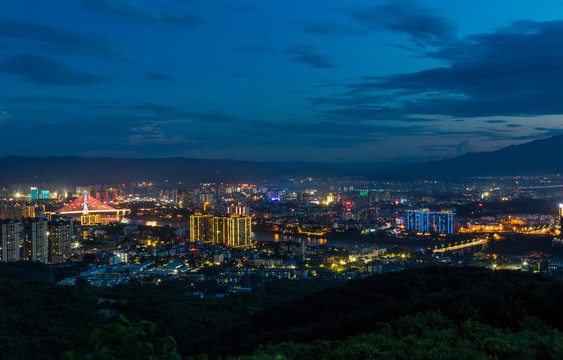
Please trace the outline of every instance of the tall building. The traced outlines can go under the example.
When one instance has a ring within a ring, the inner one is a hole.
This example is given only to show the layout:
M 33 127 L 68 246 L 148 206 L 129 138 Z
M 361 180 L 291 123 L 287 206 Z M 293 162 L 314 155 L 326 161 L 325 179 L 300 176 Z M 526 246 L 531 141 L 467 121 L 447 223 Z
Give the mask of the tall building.
M 213 217 L 213 243 L 225 244 L 228 242 L 230 225 L 230 218 L 226 217 Z
M 408 230 L 418 230 L 424 232 L 437 232 L 447 234 L 451 234 L 455 232 L 455 213 L 451 211 L 446 211 L 434 212 L 427 209 L 420 210 L 405 210 L 405 225 Z
M 47 264 L 49 252 L 48 239 L 49 230 L 48 225 L 48 220 L 39 218 L 26 218 L 21 221 L 22 235 L 21 239 L 22 249 L 22 260 L 27 261 L 35 261 Z
M 118 196 L 118 194 L 117 189 L 113 188 L 110 188 L 106 190 L 106 203 L 109 203 L 114 201 L 117 200 Z
M 563 204 L 559 204 L 559 215 L 560 225 L 563 233 Z
M 417 230 L 425 232 L 429 232 L 434 231 L 435 217 L 435 213 L 430 211 L 429 209 L 425 209 L 421 210 L 405 210 L 405 225 L 408 230 Z
M 190 242 L 207 241 L 213 241 L 213 215 L 194 215 L 190 217 Z
M 211 215 L 195 215 L 190 217 L 190 241 L 203 241 L 232 246 L 242 246 L 251 244 L 251 217 L 247 216 L 242 216 L 232 215 L 229 217 L 214 217 Z
M 238 217 L 233 217 L 228 220 L 230 221 L 229 228 L 229 235 L 226 244 L 232 246 L 238 246 L 249 245 L 251 242 L 251 218 L 247 216 L 240 216 Z
M 50 198 L 50 191 L 48 190 L 40 190 L 40 199 L 47 200 Z
M 4 262 L 19 261 L 20 259 L 20 222 L 12 220 L 5 219 L 7 220 L 0 220 L 0 261 Z
M 29 217 L 35 217 L 36 208 L 35 205 L 25 205 L 27 204 L 22 205 L 18 203 L 5 203 L 0 205 L 0 219 L 19 219 Z
M 30 190 L 30 199 L 33 200 L 37 200 L 39 196 L 39 193 L 38 188 L 34 187 L 31 187 Z
M 455 213 L 448 211 L 435 212 L 435 228 L 438 233 L 453 234 L 455 231 Z
M 71 236 L 72 220 L 57 220 L 48 222 L 48 243 L 49 251 L 48 262 L 52 264 L 65 262 L 70 257 L 71 249 Z

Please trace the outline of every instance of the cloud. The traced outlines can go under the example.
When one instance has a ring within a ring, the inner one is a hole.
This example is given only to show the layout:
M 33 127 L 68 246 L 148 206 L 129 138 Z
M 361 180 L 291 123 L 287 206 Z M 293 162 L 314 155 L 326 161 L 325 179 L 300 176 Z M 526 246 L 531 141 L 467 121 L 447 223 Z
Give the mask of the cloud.
M 156 72 L 152 72 L 148 71 L 143 74 L 148 78 L 148 79 L 158 81 L 167 82 L 171 82 L 175 81 L 174 79 L 167 75 L 162 73 Z
M 511 26 L 488 33 L 471 35 L 459 40 L 444 43 L 431 52 L 425 52 L 423 56 L 444 61 L 446 65 L 411 73 L 401 73 L 388 76 L 366 76 L 361 80 L 347 84 L 344 92 L 323 98 L 309 99 L 313 105 L 331 107 L 322 114 L 344 118 L 402 120 L 413 114 L 444 115 L 456 119 L 502 116 L 530 117 L 553 114 L 563 114 L 563 86 L 563 21 L 535 22 L 515 22 Z M 500 123 L 500 120 L 489 120 L 488 123 Z
M 364 26 L 375 29 L 386 29 L 395 32 L 408 34 L 413 39 L 419 41 L 432 41 L 451 40 L 456 38 L 458 30 L 457 25 L 449 19 L 433 14 L 431 10 L 426 9 L 419 6 L 414 1 L 399 1 L 360 10 L 352 10 L 350 13 L 354 19 Z
M 70 54 L 75 54 L 107 59 L 119 59 L 126 60 L 125 56 L 121 54 L 117 47 L 111 39 L 101 34 L 86 32 L 54 26 L 28 22 L 12 19 L 0 18 L 0 37 L 24 40 L 34 42 L 41 45 L 44 51 L 55 53 Z
M 456 146 L 457 153 L 456 154 L 457 156 L 465 154 L 470 152 L 473 151 L 473 147 L 471 143 L 471 139 L 467 139 L 462 141 Z
M 192 121 L 198 121 L 206 123 L 217 123 L 255 126 L 254 122 L 234 116 L 211 111 L 207 112 L 197 111 L 189 111 L 173 106 L 163 104 L 148 102 L 132 105 L 101 105 L 91 106 L 95 109 L 103 109 L 116 110 L 133 111 L 140 110 L 152 114 L 158 118 L 150 117 L 128 116 L 114 116 L 115 119 L 146 121 L 167 121 L 171 119 L 184 119 Z
M 82 5 L 91 10 L 98 11 L 108 12 L 115 15 L 139 19 L 145 21 L 156 23 L 160 23 L 177 24 L 191 26 L 201 25 L 205 22 L 198 16 L 182 12 L 165 10 L 158 8 L 146 6 L 134 1 L 116 0 L 82 0 Z
M 291 60 L 295 62 L 299 62 L 307 64 L 313 68 L 335 68 L 336 66 L 333 62 L 331 58 L 327 56 L 319 54 L 316 48 L 312 46 L 308 45 L 301 44 L 297 44 L 286 48 L 285 53 L 295 55 Z
M 28 54 L 18 54 L 12 56 L 7 60 L 0 64 L 0 72 L 16 75 L 21 75 L 26 80 L 32 83 L 54 85 L 96 85 L 110 78 L 91 74 L 75 70 L 63 63 L 44 56 Z
M 12 117 L 11 114 L 6 111 L 5 111 L 3 107 L 0 107 L 0 123 L 2 123 L 8 120 Z

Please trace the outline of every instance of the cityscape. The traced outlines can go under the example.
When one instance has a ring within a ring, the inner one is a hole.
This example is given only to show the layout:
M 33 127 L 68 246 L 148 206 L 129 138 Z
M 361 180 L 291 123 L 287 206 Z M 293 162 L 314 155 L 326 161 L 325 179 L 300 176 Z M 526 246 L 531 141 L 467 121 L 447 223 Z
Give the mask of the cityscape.
M 261 283 L 250 284 L 246 275 L 254 275 L 264 281 L 271 277 L 282 279 L 352 279 L 414 267 L 435 266 L 477 266 L 540 273 L 563 279 L 563 243 L 560 238 L 563 212 L 563 177 L 547 176 L 469 178 L 452 181 L 372 181 L 364 179 L 341 179 L 287 178 L 268 184 L 223 184 L 207 183 L 190 186 L 179 184 L 141 182 L 130 184 L 77 186 L 71 190 L 53 185 L 36 185 L 24 193 L 21 184 L 4 189 L 0 212 L 3 262 L 34 261 L 59 267 L 75 266 L 77 275 L 60 280 L 60 284 L 73 285 L 79 277 L 96 286 L 111 286 L 139 281 L 155 284 L 169 280 L 189 282 L 193 294 L 202 297 L 227 296 L 233 292 L 250 291 Z M 205 286 L 210 280 L 217 282 L 210 289 Z M 517 247 L 510 246 L 515 241 L 522 243 Z
M 520 1 L 371 0 L 284 2 L 201 0 L 85 0 L 69 1 L 0 0 L 0 126 L 3 135 L 0 151 L 0 359 L 180 360 L 563 359 L 563 108 L 560 96 L 563 70 L 563 5 L 558 0 L 536 4 Z

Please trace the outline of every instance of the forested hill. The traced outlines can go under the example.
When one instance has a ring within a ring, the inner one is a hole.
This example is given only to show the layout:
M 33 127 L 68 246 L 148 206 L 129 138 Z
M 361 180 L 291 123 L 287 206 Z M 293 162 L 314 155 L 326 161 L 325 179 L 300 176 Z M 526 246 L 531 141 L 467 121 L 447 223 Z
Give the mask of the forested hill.
M 67 359 L 80 359 L 89 354 L 95 359 L 110 354 L 116 358 L 150 353 L 155 358 L 184 358 L 203 359 L 205 354 L 211 358 L 274 359 L 437 359 L 559 359 L 563 358 L 563 282 L 554 279 L 520 272 L 496 271 L 480 268 L 457 268 L 446 267 L 409 270 L 370 277 L 314 291 L 315 282 L 279 281 L 267 283 L 266 294 L 257 293 L 217 299 L 199 299 L 184 296 L 181 284 L 170 283 L 157 286 L 128 286 L 109 289 L 98 289 L 85 285 L 70 287 L 59 286 L 39 280 L 19 280 L 0 278 L 0 338 L 0 359 L 58 359 L 64 352 Z M 108 320 L 98 314 L 103 308 L 126 318 Z M 88 341 L 88 334 L 95 328 L 102 328 Z M 34 269 L 35 278 L 40 278 L 41 269 Z M 151 334 L 151 325 L 145 321 L 154 323 L 157 330 Z

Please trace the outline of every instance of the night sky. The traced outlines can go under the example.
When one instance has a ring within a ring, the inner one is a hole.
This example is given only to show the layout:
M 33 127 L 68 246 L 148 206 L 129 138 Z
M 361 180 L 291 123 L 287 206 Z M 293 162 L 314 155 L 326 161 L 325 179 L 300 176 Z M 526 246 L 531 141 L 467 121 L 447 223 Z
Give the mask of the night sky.
M 0 0 L 0 124 L 2 131 L 0 155 L 60 155 L 131 157 L 185 157 L 269 161 L 362 162 L 431 160 L 477 151 L 487 151 L 563 133 L 563 1 L 337 1 L 87 0 Z

